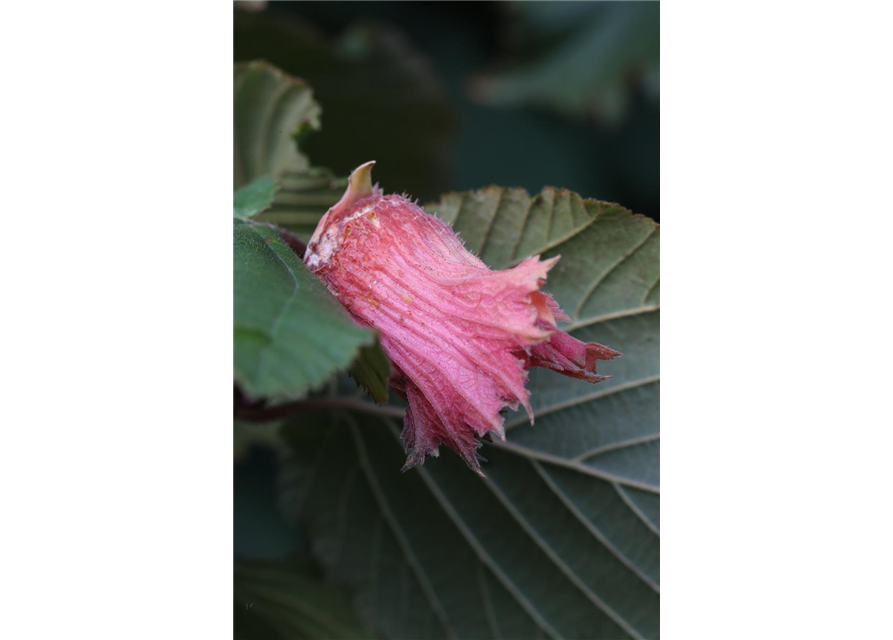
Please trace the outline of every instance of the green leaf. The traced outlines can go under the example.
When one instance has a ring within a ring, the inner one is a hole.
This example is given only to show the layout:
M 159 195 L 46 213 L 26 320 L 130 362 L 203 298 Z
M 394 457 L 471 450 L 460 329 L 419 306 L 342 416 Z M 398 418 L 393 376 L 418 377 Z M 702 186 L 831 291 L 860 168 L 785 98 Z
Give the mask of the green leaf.
M 289 249 L 279 241 L 278 232 L 267 225 L 234 226 L 235 322 L 234 344 L 236 377 L 250 394 L 299 395 L 327 380 L 336 370 L 348 367 L 360 345 L 366 345 L 350 372 L 380 403 L 387 399 L 387 386 L 380 381 L 390 372 L 387 358 L 376 344 L 371 344 L 373 332 L 360 330 Z M 307 240 L 324 212 L 338 200 L 348 181 L 336 179 L 329 170 L 310 167 L 307 158 L 298 150 L 297 141 L 309 131 L 319 129 L 319 109 L 306 82 L 290 77 L 265 62 L 234 65 L 234 184 L 239 189 L 234 196 L 234 218 L 258 216 L 257 221 L 280 223 Z M 308 280 L 313 282 L 306 292 L 296 293 L 300 282 Z M 319 300 L 325 301 L 318 310 L 312 308 Z M 317 337 L 313 332 L 316 326 L 323 327 Z M 272 177 L 280 183 L 278 194 Z
M 375 638 L 374 634 L 360 623 L 345 594 L 325 584 L 312 566 L 298 562 L 286 563 L 258 561 L 236 561 L 234 569 L 234 638 L 242 640 L 292 640 L 324 638 L 353 639 Z
M 519 105 L 543 106 L 571 116 L 592 114 L 608 121 L 616 121 L 625 113 L 633 85 L 629 79 L 634 78 L 645 93 L 656 97 L 659 91 L 659 38 L 660 10 L 658 2 L 606 3 L 525 2 L 513 4 L 519 19 L 522 60 L 513 67 L 494 75 L 477 80 L 473 90 L 479 99 L 494 106 L 515 107 Z
M 376 344 L 362 348 L 360 354 L 348 370 L 348 374 L 371 395 L 376 402 L 383 404 L 388 401 L 388 379 L 391 373 L 390 362 L 376 340 Z
M 484 445 L 486 480 L 474 475 L 452 451 L 404 474 L 399 473 L 405 457 L 399 438 L 403 409 L 395 406 L 378 407 L 355 398 L 344 399 L 341 408 L 319 415 L 331 421 L 324 430 L 305 417 L 283 425 L 291 453 L 283 475 L 283 506 L 301 520 L 328 575 L 357 592 L 355 603 L 362 618 L 390 638 L 650 638 L 659 636 L 659 229 L 653 221 L 612 204 L 584 199 L 565 190 L 547 189 L 533 198 L 520 190 L 493 187 L 463 194 L 450 194 L 429 208 L 458 229 L 468 246 L 493 268 L 504 268 L 532 254 L 563 255 L 545 286 L 574 320 L 566 329 L 577 338 L 601 342 L 625 353 L 621 359 L 600 364 L 600 371 L 615 377 L 595 386 L 541 369 L 532 370 L 529 385 L 537 423 L 532 427 L 523 415 L 508 416 L 506 441 Z
M 241 188 L 234 193 L 234 218 L 251 218 L 272 206 L 276 193 L 276 185 L 270 177 L 262 177 L 256 179 L 249 184 Z
M 318 221 L 328 208 L 338 201 L 347 184 L 346 179 L 338 179 L 327 169 L 311 167 L 308 159 L 298 148 L 297 142 L 320 128 L 320 108 L 313 98 L 312 90 L 303 80 L 291 77 L 264 61 L 234 65 L 234 188 L 238 189 L 258 177 L 272 177 L 280 187 L 272 208 L 262 214 L 260 219 L 287 227 L 305 240 L 309 238 Z
M 330 170 L 319 168 L 312 168 L 303 174 L 287 173 L 280 179 L 281 189 L 272 208 L 259 215 L 259 220 L 272 223 L 285 228 L 306 242 L 312 235 L 318 222 L 328 209 L 338 201 L 347 187 L 347 178 L 335 178 Z
M 384 187 L 398 188 L 424 200 L 435 197 L 450 186 L 450 162 L 453 143 L 456 137 L 455 116 L 443 85 L 428 60 L 401 33 L 376 25 L 355 25 L 333 40 L 287 15 L 273 12 L 249 13 L 237 10 L 234 14 L 234 59 L 240 61 L 263 59 L 308 82 L 325 111 L 324 129 L 309 138 L 304 149 L 317 165 L 330 167 L 336 174 L 345 175 L 364 161 L 377 160 L 376 175 Z
M 314 102 L 311 88 L 302 80 L 288 76 L 274 67 L 262 61 L 234 65 L 234 188 L 238 188 L 257 177 L 270 176 L 276 179 L 287 173 L 303 173 L 310 169 L 309 160 L 297 149 L 296 140 L 320 128 L 319 117 L 322 109 Z
M 234 218 L 234 365 L 236 379 L 248 394 L 254 396 L 298 396 L 326 381 L 338 370 L 347 369 L 362 346 L 374 344 L 374 331 L 359 327 L 338 302 L 306 268 L 294 251 L 281 240 L 275 227 Z

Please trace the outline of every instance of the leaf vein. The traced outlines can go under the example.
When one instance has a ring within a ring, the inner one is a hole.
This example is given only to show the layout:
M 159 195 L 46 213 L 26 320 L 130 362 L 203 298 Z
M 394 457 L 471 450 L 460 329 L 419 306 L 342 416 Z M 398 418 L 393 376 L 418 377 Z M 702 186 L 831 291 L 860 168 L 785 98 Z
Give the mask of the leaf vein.
M 587 451 L 572 459 L 579 462 L 592 458 L 607 452 L 656 440 L 660 438 L 660 434 L 657 433 L 629 439 L 600 446 Z
M 487 566 L 540 628 L 551 637 L 556 639 L 562 637 L 542 616 L 538 610 L 523 595 L 514 583 L 501 569 L 487 552 L 440 490 L 436 483 L 424 467 L 416 467 L 420 476 L 434 497 L 477 555 L 480 561 Z M 395 430 L 394 425 L 388 420 L 388 425 L 392 433 L 399 441 L 399 435 Z
M 497 619 L 490 597 L 488 589 L 485 583 L 485 577 L 482 571 L 483 565 L 479 559 L 476 566 L 477 579 L 482 598 L 485 615 L 489 626 L 494 638 L 501 639 L 502 635 L 499 629 Z
M 528 221 L 533 204 L 538 196 L 533 197 L 528 199 L 528 202 L 522 222 L 521 227 L 518 233 L 518 237 L 514 245 L 511 253 L 509 267 L 516 259 L 516 254 L 522 240 L 524 231 Z
M 646 290 L 640 302 L 640 305 L 644 305 L 647 299 L 656 286 L 660 283 L 660 277 L 658 276 L 654 283 L 651 284 Z
M 631 390 L 640 387 L 659 382 L 661 376 L 657 375 L 636 380 L 593 392 L 540 408 L 533 410 L 536 416 L 541 417 L 582 404 L 597 400 L 601 398 Z M 523 417 L 512 421 L 505 425 L 506 432 L 512 429 L 528 422 L 527 418 Z
M 551 477 L 542 467 L 538 461 L 530 461 L 532 466 L 553 492 L 584 527 L 607 549 L 622 563 L 644 582 L 659 594 L 659 586 L 638 569 L 633 562 L 625 557 L 619 550 L 614 547 L 603 533 L 586 517 L 557 485 Z
M 483 483 L 495 496 L 512 517 L 564 575 L 585 597 L 625 631 L 635 638 L 643 638 L 628 623 L 589 588 L 583 581 L 563 560 L 542 537 L 539 533 L 523 516 L 499 488 L 496 482 L 492 480 Z
M 605 279 L 609 275 L 618 267 L 641 248 L 652 236 L 655 232 L 658 226 L 654 226 L 642 239 L 625 252 L 613 263 L 596 278 L 586 291 L 579 302 L 573 315 L 575 319 L 578 319 L 584 305 L 591 297 L 597 288 Z
M 660 494 L 659 487 L 613 474 L 548 453 L 535 450 L 528 447 L 494 439 L 489 445 L 529 458 L 538 460 L 566 468 L 607 481 L 632 487 L 655 494 Z
M 457 638 L 456 633 L 449 624 L 449 620 L 435 592 L 396 517 L 392 511 L 372 469 L 362 436 L 354 419 L 348 415 L 351 431 L 356 444 L 361 466 L 374 496 L 384 517 L 395 536 L 407 562 L 411 567 L 443 628 L 451 638 Z
M 492 214 L 486 227 L 478 249 L 477 254 L 479 257 L 483 252 L 490 232 L 494 222 L 498 214 L 499 206 L 500 208 L 506 189 L 501 187 L 497 201 Z
M 656 535 L 659 537 L 660 533 L 659 529 L 655 527 L 648 517 L 636 506 L 626 494 L 624 490 L 616 483 L 612 483 L 615 489 L 629 509 Z
M 658 311 L 660 310 L 660 305 L 649 307 L 641 307 L 603 314 L 575 322 L 563 328 L 565 332 L 570 333 L 578 329 L 611 320 Z

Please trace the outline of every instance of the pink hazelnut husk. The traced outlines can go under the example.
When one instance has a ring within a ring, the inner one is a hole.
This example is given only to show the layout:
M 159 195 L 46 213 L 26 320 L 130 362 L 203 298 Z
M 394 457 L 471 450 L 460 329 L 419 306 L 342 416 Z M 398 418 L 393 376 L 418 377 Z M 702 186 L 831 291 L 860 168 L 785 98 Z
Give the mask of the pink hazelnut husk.
M 526 258 L 513 268 L 493 271 L 465 248 L 450 226 L 401 195 L 384 195 L 371 181 L 371 161 L 354 170 L 343 198 L 322 217 L 307 247 L 304 262 L 360 324 L 377 329 L 382 346 L 393 364 L 390 384 L 409 404 L 404 420 L 403 441 L 408 455 L 404 470 L 424 462 L 426 456 L 437 456 L 441 442 L 455 450 L 481 476 L 478 450 L 488 433 L 505 440 L 502 409 L 524 407 L 533 423 L 533 414 L 525 384 L 529 366 L 545 367 L 562 374 L 594 383 L 609 378 L 596 373 L 596 361 L 618 357 L 619 352 L 596 343 L 584 343 L 557 329 L 556 321 L 570 321 L 550 294 L 539 291 L 559 256 L 543 260 L 538 255 Z

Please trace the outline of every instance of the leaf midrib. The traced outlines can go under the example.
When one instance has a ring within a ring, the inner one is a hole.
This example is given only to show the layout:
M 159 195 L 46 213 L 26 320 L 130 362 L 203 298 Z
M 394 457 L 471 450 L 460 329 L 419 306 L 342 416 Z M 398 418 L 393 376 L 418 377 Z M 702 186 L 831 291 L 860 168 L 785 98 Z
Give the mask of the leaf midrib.
M 283 304 L 276 316 L 268 331 L 271 338 L 271 344 L 277 336 L 279 327 L 286 312 L 297 297 L 300 286 L 296 276 L 292 269 L 278 253 L 271 247 L 267 247 L 270 252 L 275 256 L 277 261 L 285 268 L 292 280 L 293 284 L 293 289 L 287 300 Z M 264 380 L 263 371 L 272 351 L 267 345 L 261 352 L 259 356 L 254 378 L 260 383 Z M 254 225 L 246 221 L 245 226 L 264 240 L 266 245 L 266 239 L 259 233 Z

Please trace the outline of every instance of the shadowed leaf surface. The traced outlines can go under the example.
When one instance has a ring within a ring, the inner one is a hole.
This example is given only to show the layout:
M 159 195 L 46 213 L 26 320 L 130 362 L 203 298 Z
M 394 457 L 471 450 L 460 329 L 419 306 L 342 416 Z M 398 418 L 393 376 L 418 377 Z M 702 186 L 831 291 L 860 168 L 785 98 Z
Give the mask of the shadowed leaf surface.
M 268 11 L 253 15 L 239 10 L 234 13 L 234 57 L 240 61 L 263 59 L 310 83 L 325 113 L 325 127 L 308 141 L 306 149 L 315 164 L 328 167 L 342 176 L 369 159 L 377 160 L 376 177 L 384 185 L 397 185 L 418 198 L 432 198 L 449 187 L 449 159 L 455 133 L 454 115 L 444 89 L 429 63 L 402 34 L 386 27 L 368 24 L 355 25 L 331 40 L 296 19 L 276 12 L 277 6 Z
M 359 622 L 346 594 L 324 583 L 310 564 L 262 561 L 236 561 L 234 569 L 234 637 L 238 640 L 294 640 L 327 638 L 336 639 L 368 639 L 376 636 Z
M 388 379 L 391 373 L 391 366 L 389 360 L 377 341 L 374 345 L 364 346 L 361 350 L 360 354 L 348 370 L 348 374 L 378 403 L 386 403 L 388 398 Z

